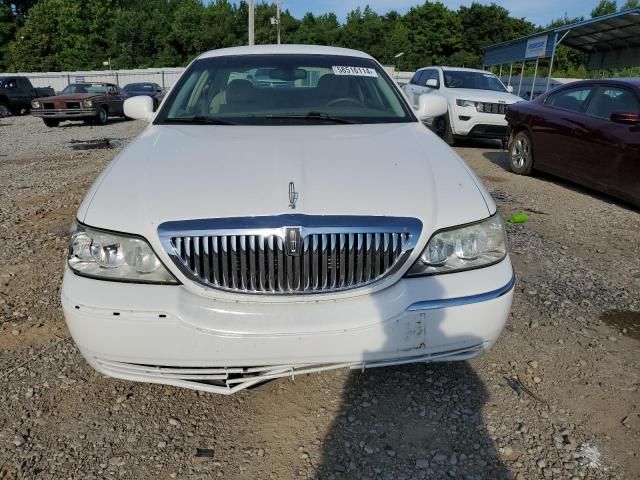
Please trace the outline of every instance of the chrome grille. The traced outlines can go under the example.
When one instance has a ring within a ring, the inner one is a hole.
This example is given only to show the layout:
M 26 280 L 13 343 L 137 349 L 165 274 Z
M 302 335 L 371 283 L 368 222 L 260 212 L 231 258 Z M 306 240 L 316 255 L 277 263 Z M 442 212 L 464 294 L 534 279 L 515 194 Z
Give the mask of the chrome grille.
M 382 217 L 323 217 L 299 215 L 282 215 L 282 216 L 178 222 L 169 222 L 160 226 L 159 233 L 164 246 L 174 262 L 187 277 L 207 286 L 236 292 L 269 294 L 320 293 L 357 288 L 374 282 L 400 268 L 414 247 L 423 225 L 417 220 Z M 292 227 L 300 229 L 301 247 L 292 255 L 286 244 L 286 234 Z

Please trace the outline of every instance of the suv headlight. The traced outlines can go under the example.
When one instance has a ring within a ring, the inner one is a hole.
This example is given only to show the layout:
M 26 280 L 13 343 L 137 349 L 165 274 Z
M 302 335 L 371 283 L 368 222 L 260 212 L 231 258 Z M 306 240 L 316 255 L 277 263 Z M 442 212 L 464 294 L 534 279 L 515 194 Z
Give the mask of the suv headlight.
M 71 231 L 68 255 L 68 265 L 78 275 L 107 280 L 127 281 L 137 283 L 177 284 L 179 283 L 160 261 L 146 240 L 141 237 L 104 231 L 88 227 L 74 221 Z
M 36 100 L 32 100 L 34 101 L 31 101 L 31 108 L 34 109 L 39 109 L 40 107 L 40 102 Z
M 89 108 L 93 107 L 93 103 L 91 99 L 84 99 L 83 102 L 83 106 L 87 108 Z
M 506 243 L 506 236 L 503 224 L 498 214 L 494 214 L 493 216 L 479 222 L 467 225 L 440 230 L 433 235 L 419 258 L 408 272 L 407 277 L 420 276 L 455 272 L 488 266 L 499 262 L 505 258 L 507 252 Z
M 456 102 L 457 106 L 464 107 L 476 107 L 476 104 L 477 102 L 469 100 L 460 99 L 456 99 Z

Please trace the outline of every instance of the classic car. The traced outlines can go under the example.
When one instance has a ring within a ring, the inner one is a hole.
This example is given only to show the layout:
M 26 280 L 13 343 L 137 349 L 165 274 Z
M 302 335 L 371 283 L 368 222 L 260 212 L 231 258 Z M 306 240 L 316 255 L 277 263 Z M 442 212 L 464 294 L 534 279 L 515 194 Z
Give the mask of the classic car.
M 154 108 L 158 107 L 164 97 L 165 92 L 159 84 L 151 82 L 139 82 L 135 83 L 131 83 L 122 88 L 121 92 L 125 99 L 136 96 L 148 96 L 153 99 Z
M 58 96 L 34 99 L 31 103 L 31 115 L 42 118 L 47 127 L 57 127 L 63 120 L 82 120 L 88 123 L 104 125 L 110 116 L 124 116 L 123 106 L 124 100 L 117 85 L 109 83 L 76 83 L 68 85 Z
M 29 112 L 32 100 L 39 97 L 47 97 L 55 95 L 55 91 L 50 87 L 34 88 L 28 77 L 19 77 L 11 76 L 9 77 L 0 77 L 0 117 L 5 117 L 11 115 L 18 115 L 25 111 Z
M 503 225 L 492 198 L 461 158 L 418 119 L 446 113 L 447 101 L 424 97 L 416 114 L 384 68 L 369 55 L 350 49 L 297 45 L 264 45 L 223 49 L 202 54 L 188 67 L 156 113 L 151 98 L 142 95 L 125 101 L 125 114 L 151 124 L 123 150 L 91 187 L 79 209 L 71 233 L 61 299 L 69 330 L 86 360 L 101 373 L 124 379 L 159 383 L 228 394 L 274 378 L 338 368 L 366 368 L 408 363 L 471 359 L 490 348 L 499 337 L 510 311 L 515 277 L 507 251 Z M 253 85 L 248 75 L 258 69 L 267 69 L 275 79 L 288 81 L 290 86 L 272 89 Z
M 511 170 L 516 173 L 527 175 L 538 169 L 616 197 L 640 208 L 640 79 L 601 79 L 576 82 L 562 86 L 541 96 L 530 102 L 519 103 L 509 107 L 506 117 L 511 129 L 509 144 L 509 161 Z

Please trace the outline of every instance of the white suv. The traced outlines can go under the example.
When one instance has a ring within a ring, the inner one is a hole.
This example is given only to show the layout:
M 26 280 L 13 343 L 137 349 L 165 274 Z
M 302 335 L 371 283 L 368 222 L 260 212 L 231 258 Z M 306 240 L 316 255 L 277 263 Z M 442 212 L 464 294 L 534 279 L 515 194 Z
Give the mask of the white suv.
M 507 133 L 507 123 L 505 119 L 505 112 L 508 105 L 521 101 L 520 97 L 512 94 L 512 87 L 506 87 L 497 76 L 487 71 L 452 67 L 426 67 L 417 71 L 404 89 L 405 93 L 414 107 L 418 108 L 420 96 L 425 94 L 444 97 L 448 104 L 448 114 L 440 117 L 430 118 L 424 121 L 450 145 L 454 144 L 456 137 L 473 137 L 503 139 Z
M 492 347 L 508 318 L 515 278 L 506 248 L 505 233 L 493 200 L 463 160 L 418 120 L 446 113 L 446 101 L 421 101 L 417 116 L 379 63 L 364 53 L 339 48 L 287 45 L 226 48 L 203 54 L 190 64 L 156 113 L 150 96 L 126 99 L 126 116 L 151 122 L 144 132 L 121 152 L 94 184 L 80 207 L 72 233 L 61 300 L 68 326 L 81 352 L 98 371 L 118 378 L 167 384 L 227 394 L 269 379 L 342 367 L 359 369 L 406 363 L 469 359 Z

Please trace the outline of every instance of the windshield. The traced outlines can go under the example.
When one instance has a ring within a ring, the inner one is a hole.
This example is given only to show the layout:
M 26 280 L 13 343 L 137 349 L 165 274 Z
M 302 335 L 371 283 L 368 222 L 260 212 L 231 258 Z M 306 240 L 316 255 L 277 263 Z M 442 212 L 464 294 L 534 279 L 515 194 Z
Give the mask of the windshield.
M 206 58 L 194 62 L 174 88 L 157 118 L 156 123 L 204 123 L 264 125 L 338 123 L 387 123 L 416 121 L 390 79 L 378 65 L 370 59 L 345 56 L 281 54 L 277 55 L 249 55 Z
M 129 84 L 124 87 L 122 91 L 126 93 L 138 92 L 145 93 L 155 93 L 156 89 L 155 85 L 151 83 L 135 83 L 133 84 Z
M 493 74 L 486 72 L 478 72 L 458 70 L 445 70 L 443 73 L 445 86 L 448 88 L 458 88 L 473 89 L 497 91 L 502 92 L 506 92 L 506 89 L 500 80 Z
M 102 84 L 70 84 L 61 92 L 62 95 L 69 94 L 95 93 L 107 93 L 107 87 Z

